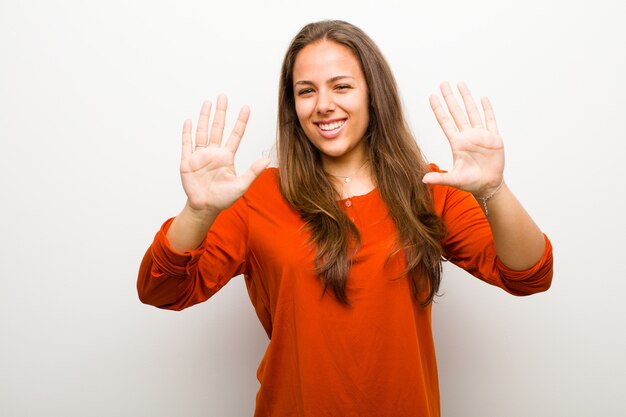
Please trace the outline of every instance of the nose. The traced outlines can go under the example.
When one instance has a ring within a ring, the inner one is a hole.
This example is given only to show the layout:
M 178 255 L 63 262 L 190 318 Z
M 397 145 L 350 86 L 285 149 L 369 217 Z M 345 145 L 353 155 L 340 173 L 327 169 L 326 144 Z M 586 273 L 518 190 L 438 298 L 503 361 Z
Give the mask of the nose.
M 318 94 L 318 98 L 316 108 L 316 112 L 319 114 L 326 114 L 330 113 L 335 110 L 335 104 L 331 92 L 319 91 Z

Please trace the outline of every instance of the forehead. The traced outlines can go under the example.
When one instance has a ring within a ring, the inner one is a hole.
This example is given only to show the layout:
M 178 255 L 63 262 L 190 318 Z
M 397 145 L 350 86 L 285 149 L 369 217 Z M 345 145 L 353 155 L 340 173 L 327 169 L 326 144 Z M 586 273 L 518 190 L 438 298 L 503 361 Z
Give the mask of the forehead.
M 297 82 L 301 80 L 316 81 L 321 82 L 326 81 L 333 77 L 340 75 L 350 76 L 362 79 L 363 77 L 362 71 L 358 60 L 349 48 L 345 46 L 332 41 L 324 40 L 323 41 L 312 43 L 303 48 L 296 56 L 293 69 L 293 83 Z

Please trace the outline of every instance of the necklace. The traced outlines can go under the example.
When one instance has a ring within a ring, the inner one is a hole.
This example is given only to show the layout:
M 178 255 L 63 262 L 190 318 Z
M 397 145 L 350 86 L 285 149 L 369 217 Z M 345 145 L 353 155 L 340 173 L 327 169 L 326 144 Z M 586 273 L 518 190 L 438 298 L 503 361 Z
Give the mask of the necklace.
M 326 173 L 332 177 L 341 178 L 343 179 L 343 182 L 347 184 L 351 182 L 355 174 L 356 175 L 369 161 L 370 160 L 366 159 L 357 170 L 356 169 L 353 173 L 346 175 L 337 175 L 327 172 Z

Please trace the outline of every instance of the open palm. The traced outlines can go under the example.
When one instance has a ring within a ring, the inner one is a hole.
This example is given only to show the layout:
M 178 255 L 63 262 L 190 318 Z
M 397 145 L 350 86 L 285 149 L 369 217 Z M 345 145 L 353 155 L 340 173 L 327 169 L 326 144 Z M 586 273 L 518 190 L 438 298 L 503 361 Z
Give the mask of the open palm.
M 484 122 L 468 88 L 464 83 L 460 83 L 458 87 L 464 103 L 465 111 L 458 103 L 448 82 L 441 84 L 441 91 L 448 110 L 444 109 L 436 95 L 430 96 L 430 103 L 435 116 L 450 144 L 453 157 L 453 168 L 447 173 L 429 173 L 424 176 L 424 183 L 449 185 L 472 193 L 477 196 L 486 195 L 497 188 L 502 181 L 504 166 L 504 148 L 502 139 L 498 131 L 493 110 L 488 99 L 484 97 L 481 102 L 485 118 Z
M 238 118 L 225 146 L 221 146 L 227 109 L 227 97 L 221 94 L 218 98 L 212 125 L 209 133 L 209 120 L 212 106 L 209 101 L 203 102 L 197 126 L 195 146 L 193 145 L 191 120 L 186 120 L 183 127 L 182 154 L 180 166 L 180 171 L 183 187 L 188 199 L 188 205 L 195 210 L 206 210 L 216 212 L 226 209 L 242 196 L 256 178 L 270 162 L 266 158 L 255 161 L 243 175 L 238 176 L 234 166 L 234 158 L 246 127 L 249 116 L 249 107 L 243 107 L 240 111 Z

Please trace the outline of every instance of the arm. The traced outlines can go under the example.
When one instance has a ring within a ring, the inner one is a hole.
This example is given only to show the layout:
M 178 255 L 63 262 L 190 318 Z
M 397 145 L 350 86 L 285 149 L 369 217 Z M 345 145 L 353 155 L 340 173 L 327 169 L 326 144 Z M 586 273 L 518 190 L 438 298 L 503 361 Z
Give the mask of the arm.
M 497 253 L 491 226 L 484 213 L 475 198 L 469 193 L 456 188 L 444 186 L 433 186 L 433 194 L 436 212 L 440 215 L 445 226 L 446 234 L 442 242 L 445 257 L 451 262 L 484 281 L 501 288 L 514 295 L 527 295 L 547 290 L 550 286 L 552 277 L 552 251 L 549 239 L 542 234 L 542 242 L 544 250 L 535 264 L 522 270 L 514 270 L 502 262 Z M 436 166 L 432 166 L 433 171 L 438 171 Z
M 245 197 L 236 201 L 234 205 L 219 214 L 199 247 L 184 252 L 173 249 L 167 237 L 175 219 L 166 221 L 156 235 L 152 244 L 144 256 L 138 275 L 137 288 L 140 300 L 144 303 L 167 309 L 180 310 L 208 299 L 220 289 L 233 277 L 246 272 L 248 252 L 248 203 Z
M 234 166 L 234 157 L 244 133 L 249 116 L 249 110 L 246 106 L 241 109 L 234 128 L 225 146 L 221 147 L 227 107 L 227 97 L 220 94 L 217 103 L 217 107 L 209 136 L 208 128 L 211 109 L 211 102 L 205 102 L 202 106 L 197 127 L 195 149 L 192 145 L 191 120 L 186 120 L 183 127 L 182 153 L 180 171 L 183 187 L 188 199 L 186 205 L 173 222 L 167 233 L 167 237 L 173 249 L 182 252 L 198 247 L 203 240 L 211 226 L 221 211 L 231 206 L 249 187 L 270 161 L 266 159 L 257 160 L 241 177 L 237 176 Z
M 449 173 L 435 172 L 427 174 L 424 178 L 424 183 L 447 185 L 469 192 L 478 200 L 482 197 L 493 195 L 486 203 L 489 214 L 488 218 L 497 254 L 502 263 L 513 270 L 525 270 L 536 264 L 545 252 L 545 240 L 543 234 L 507 186 L 503 181 L 504 161 L 504 149 L 502 139 L 498 131 L 493 110 L 487 97 L 481 100 L 485 118 L 484 123 L 477 107 L 467 87 L 461 83 L 459 87 L 465 106 L 465 112 L 456 100 L 448 83 L 443 83 L 440 88 L 452 120 L 435 95 L 431 96 L 430 103 L 436 118 L 450 143 L 453 155 L 453 168 Z
M 141 264 L 137 286 L 139 296 L 142 302 L 165 308 L 180 309 L 208 298 L 233 276 L 241 273 L 245 251 L 241 242 L 245 242 L 246 225 L 245 204 L 241 197 L 270 161 L 264 159 L 257 161 L 241 176 L 237 176 L 234 167 L 234 157 L 246 127 L 249 111 L 247 107 L 242 108 L 234 128 L 225 146 L 221 146 L 228 99 L 223 95 L 218 98 L 216 111 L 210 133 L 208 131 L 211 103 L 206 101 L 202 107 L 196 132 L 196 145 L 192 146 L 191 121 L 186 119 L 183 128 L 182 153 L 180 171 L 183 187 L 187 197 L 187 203 L 179 215 L 172 221 L 168 221 L 157 235 Z M 227 216 L 220 214 L 228 210 Z
M 545 249 L 544 235 L 507 186 L 504 183 L 500 190 L 487 203 L 490 214 L 488 218 L 498 256 L 503 263 L 513 270 L 525 270 L 535 265 L 542 256 Z

